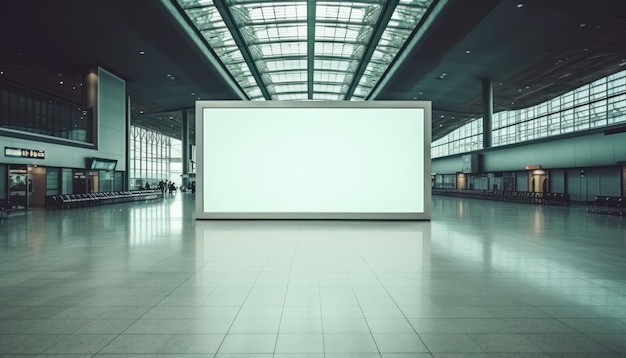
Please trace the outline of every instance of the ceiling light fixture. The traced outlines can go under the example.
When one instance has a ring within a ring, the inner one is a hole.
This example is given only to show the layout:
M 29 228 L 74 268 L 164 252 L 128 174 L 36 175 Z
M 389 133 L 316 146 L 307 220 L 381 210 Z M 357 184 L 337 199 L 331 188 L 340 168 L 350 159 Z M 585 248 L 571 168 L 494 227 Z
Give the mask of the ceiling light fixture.
M 139 51 L 140 56 L 141 55 L 145 55 L 145 52 L 143 51 Z
M 580 25 L 579 23 L 579 27 L 581 27 L 581 28 L 586 26 L 586 23 L 581 23 Z
M 525 5 L 522 3 L 518 3 L 517 6 L 517 8 L 521 8 Z
M 59 83 L 59 85 L 63 85 L 64 84 L 63 80 L 60 80 Z
M 467 54 L 471 54 L 471 50 L 466 50 L 465 53 Z
M 142 110 L 140 110 L 140 114 L 143 114 L 145 112 Z

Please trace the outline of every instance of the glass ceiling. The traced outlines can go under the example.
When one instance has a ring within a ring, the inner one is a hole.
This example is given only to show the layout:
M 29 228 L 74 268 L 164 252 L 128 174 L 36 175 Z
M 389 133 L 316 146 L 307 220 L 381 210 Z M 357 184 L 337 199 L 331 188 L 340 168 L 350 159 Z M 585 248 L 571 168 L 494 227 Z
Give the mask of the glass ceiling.
M 250 99 L 255 100 L 365 100 L 403 46 L 434 0 L 405 0 L 393 1 L 377 0 L 343 1 L 334 0 L 318 1 L 216 0 L 177 0 L 185 13 Z

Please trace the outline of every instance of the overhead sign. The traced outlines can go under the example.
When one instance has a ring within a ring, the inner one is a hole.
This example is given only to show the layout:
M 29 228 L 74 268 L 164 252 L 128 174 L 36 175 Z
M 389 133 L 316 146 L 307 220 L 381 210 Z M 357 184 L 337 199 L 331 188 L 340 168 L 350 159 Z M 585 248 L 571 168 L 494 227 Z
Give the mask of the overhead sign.
M 28 149 L 8 147 L 5 147 L 5 157 L 13 157 L 26 158 L 41 159 L 45 159 L 45 151 L 41 150 Z

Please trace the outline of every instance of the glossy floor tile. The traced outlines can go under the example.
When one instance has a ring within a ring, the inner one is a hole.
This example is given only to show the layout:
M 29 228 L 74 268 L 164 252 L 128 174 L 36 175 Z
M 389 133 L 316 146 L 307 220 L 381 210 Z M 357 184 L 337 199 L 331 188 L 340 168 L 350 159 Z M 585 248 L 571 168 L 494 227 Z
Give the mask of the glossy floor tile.
M 32 210 L 29 214 L 0 221 L 0 357 L 305 357 L 310 358 L 385 357 L 626 357 L 626 218 L 587 213 L 584 207 L 549 207 L 434 196 L 432 222 L 336 221 L 195 221 L 193 196 L 187 192 L 164 200 L 60 211 Z

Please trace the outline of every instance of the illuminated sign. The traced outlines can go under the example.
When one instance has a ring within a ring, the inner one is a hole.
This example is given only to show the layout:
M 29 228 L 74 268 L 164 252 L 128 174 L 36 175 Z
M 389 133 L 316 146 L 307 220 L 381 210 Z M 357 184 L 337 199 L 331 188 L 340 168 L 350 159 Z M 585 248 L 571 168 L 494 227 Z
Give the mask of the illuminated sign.
M 45 159 L 45 151 L 41 150 L 28 149 L 8 147 L 5 147 L 5 157 L 13 157 L 26 158 L 41 159 Z

